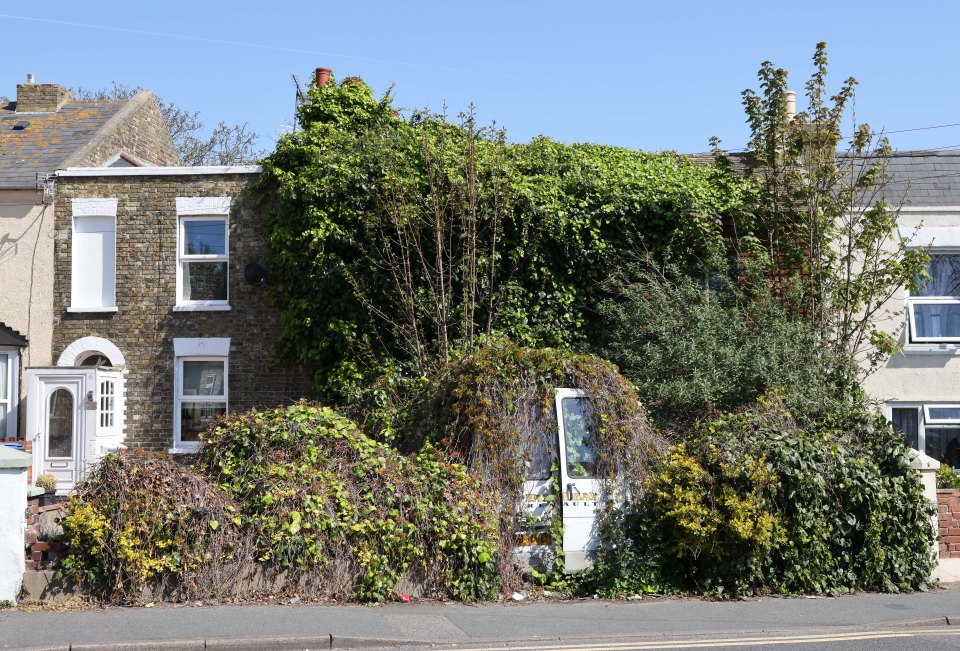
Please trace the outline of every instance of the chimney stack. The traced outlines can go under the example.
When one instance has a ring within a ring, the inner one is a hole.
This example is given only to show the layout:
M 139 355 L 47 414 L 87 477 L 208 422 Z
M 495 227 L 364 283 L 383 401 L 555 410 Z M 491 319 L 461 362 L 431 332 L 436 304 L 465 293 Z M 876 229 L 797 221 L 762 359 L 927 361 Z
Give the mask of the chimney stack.
M 785 111 L 788 120 L 792 121 L 796 114 L 796 92 L 787 90 L 785 93 Z
M 66 103 L 75 99 L 71 91 L 64 87 L 57 84 L 36 84 L 34 75 L 30 72 L 27 76 L 27 83 L 17 85 L 17 91 L 16 112 L 57 112 Z
M 331 76 L 332 71 L 328 68 L 316 68 L 315 73 L 315 84 L 317 87 L 324 86 L 329 80 Z

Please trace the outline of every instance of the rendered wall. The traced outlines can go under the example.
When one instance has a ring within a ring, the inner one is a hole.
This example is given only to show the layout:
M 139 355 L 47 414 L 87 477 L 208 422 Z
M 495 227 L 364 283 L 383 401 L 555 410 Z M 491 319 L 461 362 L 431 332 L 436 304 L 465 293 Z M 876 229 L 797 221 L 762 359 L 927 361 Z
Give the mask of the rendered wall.
M 15 601 L 19 595 L 23 574 L 25 570 L 24 539 L 26 521 L 25 514 L 27 503 L 27 468 L 0 468 L 0 601 Z
M 890 358 L 866 380 L 864 387 L 871 396 L 884 402 L 960 402 L 960 346 L 943 346 L 940 352 L 932 350 L 936 346 L 921 347 L 905 345 L 903 352 Z M 919 209 L 903 208 L 900 213 L 899 224 L 902 229 L 909 231 L 922 226 L 927 228 L 960 227 L 960 209 Z M 906 344 L 906 299 L 908 294 L 907 290 L 899 290 L 888 303 L 880 321 L 884 330 L 897 335 L 902 344 Z
M 0 191 L 0 320 L 28 337 L 30 344 L 23 352 L 21 367 L 51 365 L 53 286 L 53 261 L 54 239 L 53 206 L 39 205 L 39 194 L 32 191 Z

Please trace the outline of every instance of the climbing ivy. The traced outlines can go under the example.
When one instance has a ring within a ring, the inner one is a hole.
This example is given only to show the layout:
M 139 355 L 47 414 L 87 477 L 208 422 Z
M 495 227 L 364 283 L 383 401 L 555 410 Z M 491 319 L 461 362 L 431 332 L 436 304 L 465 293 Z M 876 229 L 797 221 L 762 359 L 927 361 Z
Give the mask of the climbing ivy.
M 226 417 L 204 435 L 194 469 L 148 453 L 123 453 L 107 456 L 78 488 L 63 524 L 67 552 L 60 571 L 106 601 L 125 602 L 141 600 L 145 587 L 175 600 L 248 595 L 256 591 L 377 601 L 388 600 L 404 578 L 418 586 L 425 595 L 471 601 L 495 597 L 499 589 L 496 560 L 500 553 L 492 497 L 465 467 L 445 460 L 429 446 L 409 458 L 364 436 L 353 422 L 317 405 L 302 404 Z M 257 573 L 269 580 L 257 587 Z
M 318 389 L 336 400 L 390 405 L 418 390 L 422 379 L 485 336 L 504 334 L 526 346 L 585 347 L 598 329 L 594 308 L 603 278 L 623 260 L 643 251 L 661 252 L 689 264 L 723 247 L 722 214 L 739 209 L 751 186 L 713 166 L 699 166 L 673 153 L 649 153 L 592 144 L 563 144 L 542 136 L 524 144 L 509 143 L 502 130 L 477 125 L 470 111 L 455 118 L 422 112 L 398 115 L 388 94 L 378 99 L 364 83 L 354 79 L 312 88 L 299 112 L 297 131 L 281 138 L 275 151 L 266 158 L 258 193 L 266 201 L 274 275 L 282 288 L 277 297 L 282 313 L 280 355 L 313 368 Z

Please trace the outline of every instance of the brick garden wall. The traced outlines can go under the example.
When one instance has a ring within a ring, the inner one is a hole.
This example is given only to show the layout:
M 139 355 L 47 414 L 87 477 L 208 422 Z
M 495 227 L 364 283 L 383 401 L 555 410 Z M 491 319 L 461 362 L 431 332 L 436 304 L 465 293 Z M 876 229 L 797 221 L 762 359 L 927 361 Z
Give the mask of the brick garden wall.
M 252 261 L 266 263 L 265 231 L 261 215 L 247 191 L 256 178 L 256 174 L 175 176 L 61 177 L 57 185 L 54 302 L 54 361 L 71 342 L 88 335 L 108 339 L 123 352 L 126 362 L 126 445 L 156 450 L 168 450 L 173 443 L 174 337 L 230 337 L 228 388 L 229 411 L 236 413 L 253 407 L 267 407 L 310 396 L 310 377 L 302 369 L 272 364 L 272 352 L 278 337 L 280 317 L 270 298 L 270 288 L 249 286 L 243 279 L 243 266 Z M 229 312 L 178 312 L 173 309 L 176 303 L 177 231 L 176 197 L 209 197 L 232 196 L 229 220 Z M 117 313 L 67 313 L 70 300 L 72 198 L 117 198 Z
M 940 558 L 960 558 L 960 489 L 941 489 L 937 490 L 940 554 Z

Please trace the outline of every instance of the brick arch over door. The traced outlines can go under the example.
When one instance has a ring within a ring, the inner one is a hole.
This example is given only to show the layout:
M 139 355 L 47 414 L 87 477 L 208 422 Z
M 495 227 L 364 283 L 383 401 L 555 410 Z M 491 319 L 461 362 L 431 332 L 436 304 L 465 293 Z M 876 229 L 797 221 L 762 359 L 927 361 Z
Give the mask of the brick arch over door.
M 120 349 L 107 339 L 91 336 L 79 339 L 68 345 L 58 359 L 57 366 L 62 367 L 70 367 L 77 366 L 80 359 L 91 353 L 99 353 L 109 358 L 112 367 L 125 367 L 125 359 Z

